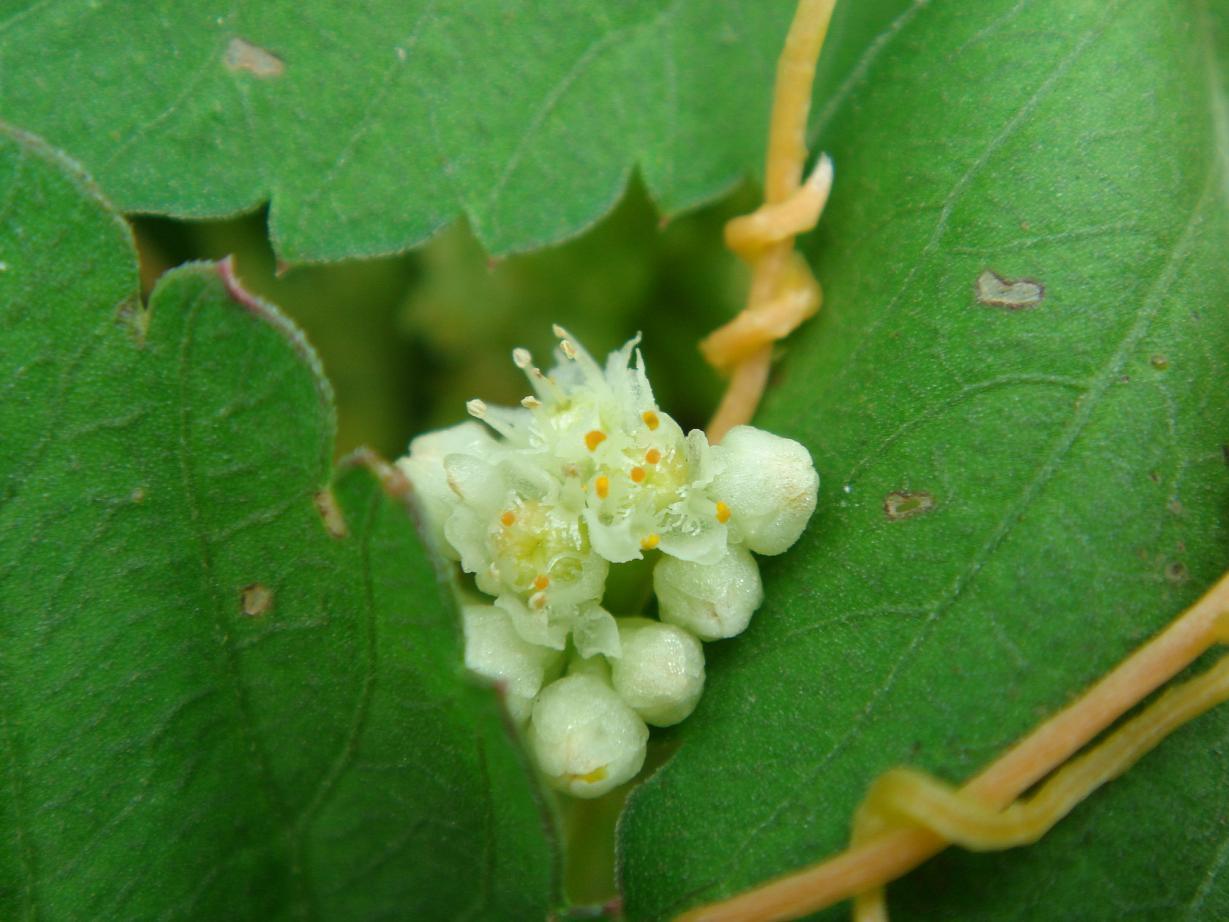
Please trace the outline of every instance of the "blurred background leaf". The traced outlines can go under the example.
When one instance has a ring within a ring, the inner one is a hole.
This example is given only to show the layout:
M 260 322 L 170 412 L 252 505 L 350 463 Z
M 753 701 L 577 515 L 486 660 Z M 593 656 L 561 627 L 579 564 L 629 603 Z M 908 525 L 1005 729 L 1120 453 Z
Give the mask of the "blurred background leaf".
M 528 391 L 523 375 L 510 361 L 511 349 L 525 345 L 547 363 L 554 345 L 551 324 L 563 323 L 597 356 L 617 347 L 638 330 L 644 333 L 643 347 L 658 397 L 685 424 L 701 428 L 720 391 L 720 381 L 702 360 L 696 347 L 699 338 L 739 310 L 746 272 L 721 246 L 721 229 L 726 219 L 754 206 L 754 192 L 746 187 L 719 203 L 665 224 L 659 220 L 641 185 L 634 183 L 627 197 L 587 235 L 554 248 L 492 261 L 462 221 L 407 257 L 279 268 L 265 233 L 262 212 L 227 222 L 184 222 L 140 217 L 136 224 L 147 291 L 167 268 L 194 259 L 219 259 L 232 253 L 246 285 L 281 306 L 305 331 L 318 350 L 336 393 L 340 420 L 338 454 L 366 444 L 390 458 L 403 453 L 411 435 L 462 419 L 466 400 L 479 395 L 489 402 L 513 404 Z

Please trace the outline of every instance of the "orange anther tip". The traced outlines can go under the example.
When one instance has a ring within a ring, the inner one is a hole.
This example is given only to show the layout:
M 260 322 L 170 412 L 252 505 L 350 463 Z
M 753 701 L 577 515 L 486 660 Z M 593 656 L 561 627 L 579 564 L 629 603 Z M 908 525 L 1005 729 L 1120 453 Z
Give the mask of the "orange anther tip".
M 656 448 L 650 448 L 645 455 L 645 459 L 648 464 L 653 465 L 657 464 L 661 458 L 661 452 Z
M 653 532 L 644 538 L 641 543 L 641 548 L 645 550 L 651 550 L 657 547 L 660 542 L 660 536 Z
M 642 414 L 642 418 L 647 427 L 651 430 L 656 430 L 660 423 L 658 415 L 652 411 L 646 411 Z
M 500 517 L 501 522 L 506 528 L 511 526 L 516 522 L 516 517 L 514 513 L 510 511 L 505 511 Z
M 731 511 L 727 504 L 719 500 L 716 504 L 716 517 L 719 522 L 725 524 L 731 516 Z
M 632 481 L 638 484 L 643 482 L 646 477 L 646 473 L 643 467 L 636 466 L 631 469 L 630 474 Z
M 533 584 L 535 589 L 541 591 L 545 590 L 550 585 L 550 579 L 545 575 L 538 575 L 535 579 Z
M 604 475 L 599 475 L 595 481 L 595 490 L 599 498 L 603 499 L 607 498 L 609 490 L 609 478 Z
M 584 440 L 585 444 L 589 451 L 595 451 L 598 446 L 606 439 L 606 435 L 602 431 L 594 429 L 590 431 L 585 435 Z

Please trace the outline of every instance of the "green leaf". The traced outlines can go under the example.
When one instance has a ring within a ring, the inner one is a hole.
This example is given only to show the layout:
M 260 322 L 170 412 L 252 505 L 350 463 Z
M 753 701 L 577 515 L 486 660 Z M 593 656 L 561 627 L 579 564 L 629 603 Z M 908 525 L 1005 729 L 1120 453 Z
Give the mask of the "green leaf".
M 1201 594 L 1229 561 L 1229 322 L 1229 113 L 1225 102 L 1229 23 L 1223 4 L 1138 0 L 915 4 L 873 43 L 859 67 L 866 79 L 840 89 L 820 140 L 835 155 L 837 187 L 820 230 L 808 244 L 826 293 L 822 315 L 793 341 L 759 423 L 806 442 L 823 477 L 819 511 L 798 547 L 763 566 L 768 600 L 744 637 L 711 649 L 708 689 L 696 715 L 672 735 L 678 754 L 636 792 L 621 825 L 622 872 L 629 917 L 656 920 L 812 862 L 845 847 L 854 808 L 878 772 L 905 763 L 959 783 L 1077 694 Z M 1221 919 L 1229 915 L 1229 772 L 1223 756 L 1229 709 L 1220 709 L 1178 733 L 1032 848 L 995 855 L 947 854 L 889 891 L 897 919 Z
M 493 694 L 464 677 L 451 604 L 407 516 L 408 486 L 390 467 L 361 456 L 332 480 L 332 399 L 309 345 L 276 310 L 243 292 L 223 265 L 199 264 L 170 273 L 142 308 L 129 230 L 79 174 L 39 141 L 6 130 L 0 136 L 0 433 L 0 918 L 9 919 L 541 918 L 557 901 L 553 834 Z
M 637 165 L 661 210 L 671 213 L 716 196 L 758 165 L 774 62 L 793 7 L 793 0 L 647 0 L 534 3 L 379 0 L 357 8 L 321 0 L 251 4 L 136 2 L 100 6 L 93 0 L 24 0 L 0 22 L 0 52 L 6 73 L 22 77 L 0 81 L 0 112 L 79 158 L 122 210 L 195 217 L 227 215 L 271 201 L 270 225 L 278 255 L 293 262 L 395 253 L 422 241 L 464 212 L 484 245 L 495 254 L 532 248 L 577 234 L 613 206 Z

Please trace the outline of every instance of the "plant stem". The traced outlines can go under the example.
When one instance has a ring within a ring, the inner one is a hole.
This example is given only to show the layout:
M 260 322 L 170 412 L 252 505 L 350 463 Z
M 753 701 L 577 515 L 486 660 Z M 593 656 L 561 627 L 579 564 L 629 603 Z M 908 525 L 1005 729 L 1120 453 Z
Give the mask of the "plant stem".
M 1223 641 L 1221 620 L 1229 611 L 1229 572 L 1200 599 L 1160 633 L 1093 686 L 1080 699 L 1044 723 L 960 789 L 960 793 L 994 809 L 1004 809 L 1036 782 L 1044 778 L 1149 694 L 1173 678 L 1217 642 Z M 831 858 L 723 902 L 691 910 L 679 917 L 679 922 L 766 922 L 798 918 L 892 881 L 941 851 L 950 843 L 930 830 L 913 827 L 891 830 L 857 844 Z
M 807 153 L 805 135 L 817 59 L 823 44 L 836 0 L 800 0 L 778 63 L 765 172 L 765 203 L 770 206 L 783 203 L 800 190 Z M 767 382 L 772 346 L 763 345 L 737 364 L 732 373 L 729 386 L 708 428 L 709 440 L 715 443 L 733 426 L 751 420 Z M 746 311 L 754 311 L 778 296 L 785 281 L 794 245 L 793 235 L 758 250 L 752 261 L 752 278 Z

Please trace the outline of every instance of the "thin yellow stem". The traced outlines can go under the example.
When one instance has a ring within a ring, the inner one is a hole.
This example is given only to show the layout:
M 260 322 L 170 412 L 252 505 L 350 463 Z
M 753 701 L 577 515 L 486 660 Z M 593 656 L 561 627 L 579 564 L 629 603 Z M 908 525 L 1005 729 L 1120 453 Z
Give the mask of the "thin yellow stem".
M 765 172 L 765 205 L 782 206 L 799 193 L 807 153 L 805 139 L 815 68 L 836 0 L 800 0 L 778 63 Z M 788 207 L 779 208 L 776 212 L 762 210 L 738 226 L 751 232 L 751 239 L 736 240 L 739 250 L 751 255 L 752 277 L 746 312 L 755 311 L 779 298 L 787 281 L 795 234 L 810 227 L 798 222 L 799 213 L 808 210 L 805 196 Z M 770 343 L 746 349 L 733 367 L 729 387 L 708 428 L 709 441 L 717 442 L 732 427 L 750 420 L 763 393 L 771 357 Z M 816 220 L 826 198 L 826 188 L 814 211 Z
M 950 842 L 975 851 L 1000 850 L 1035 843 L 1095 790 L 1124 773 L 1175 729 L 1229 698 L 1229 657 L 1224 657 L 1204 674 L 1173 689 L 1110 736 L 1104 743 L 1060 769 L 1030 798 L 998 811 L 926 774 L 909 769 L 893 769 L 878 778 L 867 795 L 866 808 L 894 826 L 903 823 L 928 828 Z
M 1157 688 L 1166 683 L 1224 637 L 1223 617 L 1229 610 L 1229 573 L 1225 574 L 1198 602 L 1086 692 L 1080 699 L 1050 719 L 959 790 L 960 794 L 993 810 L 1002 810 L 1031 786 L 1049 774 Z M 725 901 L 691 910 L 679 918 L 688 922 L 768 922 L 797 918 L 882 886 L 904 874 L 943 849 L 949 843 L 939 834 L 920 828 L 902 828 L 879 833 L 822 862 Z M 1171 730 L 1157 724 L 1158 740 Z
M 786 271 L 782 293 L 752 308 L 745 309 L 731 321 L 707 337 L 699 346 L 709 363 L 720 369 L 734 368 L 777 340 L 785 337 L 803 320 L 814 314 L 820 305 L 821 295 L 820 288 L 802 257 L 796 253 L 790 253 L 791 259 Z

